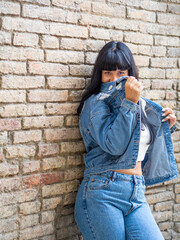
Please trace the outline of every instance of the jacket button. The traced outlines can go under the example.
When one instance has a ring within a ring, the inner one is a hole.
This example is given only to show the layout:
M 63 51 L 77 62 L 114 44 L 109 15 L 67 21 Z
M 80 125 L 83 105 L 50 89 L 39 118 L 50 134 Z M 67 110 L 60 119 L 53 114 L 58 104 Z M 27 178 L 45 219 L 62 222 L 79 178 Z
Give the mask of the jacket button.
M 94 180 L 95 179 L 90 180 L 93 182 Z

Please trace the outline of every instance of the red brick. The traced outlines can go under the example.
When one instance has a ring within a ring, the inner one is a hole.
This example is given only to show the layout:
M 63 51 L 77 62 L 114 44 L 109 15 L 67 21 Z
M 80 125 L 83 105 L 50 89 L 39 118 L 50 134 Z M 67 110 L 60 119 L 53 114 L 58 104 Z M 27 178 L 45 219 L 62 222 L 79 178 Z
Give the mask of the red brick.
M 42 133 L 41 130 L 31 130 L 27 131 L 20 131 L 14 132 L 13 141 L 13 143 L 21 143 L 32 142 L 36 142 L 40 141 L 42 137 Z
M 42 116 L 44 117 L 32 117 L 24 118 L 23 121 L 23 127 L 24 129 L 35 128 L 39 128 L 56 127 L 62 127 L 64 122 L 64 117 L 62 116 L 50 116 L 46 117 Z
M 45 135 L 45 139 L 48 141 L 62 140 L 67 139 L 80 139 L 81 137 L 80 133 L 78 128 L 65 128 L 61 129 L 50 129 L 44 130 Z
M 83 176 L 83 169 L 79 167 L 77 168 L 78 167 L 71 169 L 67 169 L 65 172 L 64 179 L 67 180 L 71 180 L 79 178 L 82 178 Z
M 85 147 L 83 142 L 64 142 L 62 143 L 61 144 L 61 151 L 62 153 L 69 152 L 83 152 L 85 151 Z
M 163 79 L 159 80 L 155 79 L 157 80 L 152 80 L 152 89 L 172 89 L 176 84 L 175 82 L 171 80 L 167 80 Z
M 39 49 L 29 48 L 16 47 L 4 46 L 5 47 L 1 47 L 0 50 L 1 59 L 8 60 L 26 61 L 27 60 L 36 60 L 43 61 L 44 57 L 44 55 L 43 50 Z
M 41 174 L 41 178 L 40 183 L 42 185 L 47 185 L 49 184 L 61 182 L 63 179 L 63 172 L 55 172 L 53 173 L 45 173 Z
M 37 34 L 25 33 L 21 33 L 17 32 L 14 34 L 13 43 L 13 44 L 19 46 L 23 46 L 38 47 L 38 42 L 39 38 Z
M 60 36 L 70 36 L 71 38 L 75 37 L 76 38 L 87 38 L 88 36 L 88 31 L 87 27 L 75 25 L 69 24 L 53 23 L 53 21 L 50 25 L 50 34 Z
M 0 208 L 0 214 L 1 212 L 0 219 L 2 218 L 5 218 L 15 215 L 17 211 L 17 206 L 15 205 L 11 205 L 13 206 L 8 206 Z
M 56 208 L 58 204 L 62 203 L 62 197 L 60 196 L 58 197 L 46 199 L 43 199 L 43 210 L 47 210 L 54 209 Z
M 74 155 L 72 156 L 68 156 L 67 160 L 67 164 L 68 166 L 72 166 L 81 165 L 81 156 L 79 155 Z
M 176 92 L 171 90 L 167 90 L 166 93 L 166 99 L 176 100 L 177 96 L 176 98 Z
M 172 135 L 173 142 L 174 141 L 180 141 L 180 131 L 175 131 Z
M 59 145 L 55 143 L 53 144 L 45 144 L 39 145 L 39 149 L 38 156 L 41 157 L 51 155 L 55 155 L 59 153 Z
M 20 166 L 6 163 L 1 163 L 0 166 L 0 176 L 14 175 L 18 173 L 19 171 L 19 167 Z
M 72 126 L 70 127 L 74 126 L 78 126 L 79 121 L 79 117 L 77 116 L 67 116 L 65 120 L 65 121 L 66 126 Z
M 49 20 L 53 21 L 64 22 L 66 18 L 66 11 L 63 10 L 59 8 L 45 7 L 34 5 L 24 4 L 23 7 L 23 16 L 25 17 L 32 18 L 36 18 L 44 20 Z
M 41 203 L 39 201 L 35 201 L 33 202 L 21 203 L 19 206 L 19 210 L 20 214 L 24 215 L 36 213 L 40 211 Z
M 55 157 L 47 158 L 43 159 L 43 170 L 46 170 L 44 171 L 51 169 L 55 169 L 59 168 L 57 169 L 64 167 L 66 163 L 66 159 L 64 157 L 59 156 Z
M 68 98 L 69 101 L 77 102 L 78 100 L 78 102 L 81 101 L 82 96 L 82 92 L 84 91 L 81 90 L 77 90 L 79 91 L 70 91 Z
M 26 72 L 26 63 L 24 62 L 8 61 L 0 61 L 0 73 L 4 73 L 5 74 L 9 73 L 20 74 L 25 74 Z
M 0 90 L 0 102 L 5 103 L 21 103 L 25 102 L 26 98 L 26 92 L 23 90 Z
M 63 64 L 51 63 L 34 62 L 29 62 L 29 72 L 33 74 L 44 75 L 50 75 L 67 76 L 69 73 L 68 66 L 62 65 Z
M 0 108 L 0 116 L 5 117 L 11 117 L 28 116 L 39 115 L 43 115 L 44 111 L 44 105 L 42 104 L 36 104 L 31 103 L 33 104 L 9 104 Z
M 24 202 L 30 201 L 34 200 L 37 196 L 38 195 L 38 191 L 35 189 L 26 189 L 28 190 L 23 190 L 14 192 L 6 193 L 1 193 L 0 196 L 0 206 L 12 205 L 13 204 Z
M 34 161 L 27 161 L 22 163 L 22 172 L 24 173 L 28 173 L 40 171 L 40 161 L 36 161 L 38 160 Z
M 55 102 L 66 101 L 68 98 L 68 91 L 64 90 L 65 91 L 55 90 L 30 90 L 28 94 L 28 101 L 31 102 Z
M 25 18 L 13 17 L 15 18 L 9 17 L 5 17 L 4 19 L 3 17 L 3 22 L 2 24 L 4 29 L 9 30 L 16 30 L 22 32 L 38 33 L 42 33 L 46 34 L 49 33 L 49 28 L 48 30 L 49 23 L 43 21 L 37 20 L 32 20 Z
M 3 131 L 8 130 L 8 131 L 21 129 L 21 119 L 0 119 L 0 131 Z
M 28 145 L 11 145 L 13 146 L 9 146 L 5 147 L 5 155 L 7 159 L 20 158 L 27 158 L 35 156 L 36 151 L 36 147 L 32 145 L 26 146 Z
M 20 76 L 10 75 L 6 75 L 2 77 L 2 88 L 5 89 L 22 89 L 39 88 L 44 87 L 45 83 L 45 81 L 44 77 L 40 76 Z
M 6 178 L 0 179 L 0 192 L 5 192 L 16 191 L 20 189 L 21 185 L 21 181 L 19 177 L 14 177 L 16 178 L 10 178 L 4 179 Z
M 38 239 L 38 238 L 43 236 L 52 234 L 54 231 L 54 227 L 52 223 L 50 223 L 46 224 L 36 225 L 35 227 L 31 228 L 27 228 L 23 230 L 20 231 L 20 236 L 19 240 L 29 240 L 33 238 L 34 239 Z
M 7 132 L 3 131 L 5 132 L 0 132 L 0 145 L 6 145 L 8 141 L 8 137 Z
M 15 15 L 19 15 L 20 13 L 20 5 L 19 3 L 15 3 L 8 1 L 1 1 L 0 4 L 0 13 L 7 14 Z
M 79 104 L 77 103 L 59 103 L 61 104 L 57 103 L 48 103 L 46 104 L 46 108 L 45 110 L 47 115 L 56 114 L 66 115 L 69 114 L 76 114 L 77 112 L 77 108 Z
M 4 149 L 0 148 L 0 162 L 2 162 L 3 158 L 3 150 Z
M 24 188 L 30 188 L 30 189 L 36 186 L 40 185 L 40 174 L 36 174 L 38 175 L 30 175 L 22 178 L 22 184 Z
M 50 184 L 57 183 L 61 182 L 63 179 L 63 172 L 54 172 L 52 173 L 43 173 L 34 175 L 26 176 L 22 178 L 23 186 L 25 188 L 32 188 L 38 186 L 46 185 Z
M 68 78 L 63 77 L 53 76 L 52 77 L 48 77 L 48 84 L 49 88 L 56 89 L 67 89 L 84 88 L 85 86 L 85 79 L 83 78 L 72 78 L 72 77 L 70 78 L 66 77 Z

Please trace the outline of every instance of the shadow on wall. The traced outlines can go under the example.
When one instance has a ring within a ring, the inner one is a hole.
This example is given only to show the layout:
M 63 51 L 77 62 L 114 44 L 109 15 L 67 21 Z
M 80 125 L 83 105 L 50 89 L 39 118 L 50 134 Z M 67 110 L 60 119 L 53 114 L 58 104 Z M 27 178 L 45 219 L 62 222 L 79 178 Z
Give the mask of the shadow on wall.
M 55 220 L 54 218 L 55 230 L 56 240 L 84 240 L 78 228 L 74 218 L 74 209 L 77 192 L 74 192 L 69 194 L 64 197 L 64 204 L 61 203 L 57 205 L 56 209 L 55 210 Z

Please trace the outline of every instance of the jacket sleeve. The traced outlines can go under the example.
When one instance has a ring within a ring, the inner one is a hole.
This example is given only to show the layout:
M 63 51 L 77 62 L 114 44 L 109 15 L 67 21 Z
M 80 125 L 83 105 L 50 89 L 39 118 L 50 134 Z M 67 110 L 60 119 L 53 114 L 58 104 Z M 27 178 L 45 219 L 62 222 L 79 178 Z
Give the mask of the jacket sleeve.
M 140 106 L 125 98 L 124 98 L 122 102 L 120 109 L 119 107 L 119 112 L 115 118 L 114 114 L 110 110 L 109 105 L 101 101 L 101 106 L 98 106 L 98 103 L 94 104 L 93 109 L 91 116 L 91 123 L 92 127 L 91 132 L 92 136 L 97 143 L 104 151 L 113 155 L 122 155 L 126 148 L 130 140 L 137 121 L 137 116 L 139 112 L 139 107 Z
M 175 124 L 170 128 L 171 134 L 177 130 L 178 128 L 176 124 Z

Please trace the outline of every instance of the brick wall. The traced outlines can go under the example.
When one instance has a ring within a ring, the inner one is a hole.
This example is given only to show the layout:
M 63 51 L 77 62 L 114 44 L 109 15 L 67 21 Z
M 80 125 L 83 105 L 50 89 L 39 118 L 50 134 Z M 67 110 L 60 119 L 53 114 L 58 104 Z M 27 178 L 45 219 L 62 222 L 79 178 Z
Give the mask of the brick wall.
M 83 239 L 75 223 L 73 213 L 75 199 L 78 187 L 83 176 L 84 163 L 83 158 L 85 150 L 78 128 L 78 118 L 76 114 L 76 109 L 81 98 L 81 94 L 89 79 L 98 52 L 107 41 L 116 40 L 125 42 L 133 52 L 139 71 L 140 79 L 144 84 L 143 95 L 165 106 L 173 107 L 178 120 L 180 120 L 179 101 L 180 95 L 179 70 L 180 62 L 179 58 L 180 34 L 180 0 L 163 0 L 159 1 L 147 0 L 142 1 L 136 0 L 88 0 L 13 0 L 9 1 L 3 0 L 0 3 L 1 22 L 0 41 L 0 172 L 0 240 L 59 240 L 78 240 Z M 147 188 L 146 195 L 156 220 L 162 231 L 165 239 L 180 240 L 180 178 L 156 186 Z M 177 164 L 180 166 L 180 131 L 173 133 L 173 141 Z

